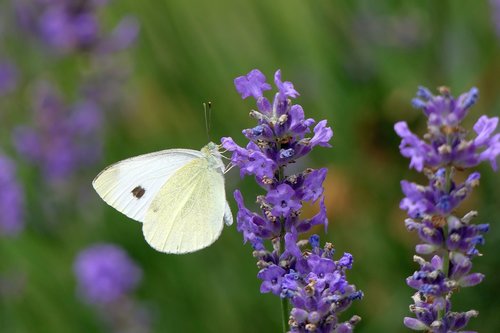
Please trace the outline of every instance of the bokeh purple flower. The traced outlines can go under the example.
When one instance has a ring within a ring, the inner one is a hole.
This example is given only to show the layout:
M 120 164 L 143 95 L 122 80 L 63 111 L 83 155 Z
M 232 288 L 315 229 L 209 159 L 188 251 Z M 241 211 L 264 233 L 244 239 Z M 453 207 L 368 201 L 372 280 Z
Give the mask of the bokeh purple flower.
M 300 95 L 291 82 L 283 81 L 279 70 L 275 73 L 274 82 L 278 90 L 272 103 L 264 96 L 264 92 L 271 89 L 264 76 L 259 70 L 254 69 L 246 75 L 234 79 L 236 89 L 243 99 L 252 96 L 256 101 L 258 108 L 249 114 L 258 121 L 256 126 L 242 131 L 249 142 L 244 149 L 228 137 L 221 139 L 223 147 L 231 153 L 231 165 L 239 167 L 241 176 L 252 175 L 267 194 L 258 196 L 256 201 L 260 208 L 258 212 L 253 212 L 246 207 L 242 193 L 236 189 L 234 196 L 238 206 L 237 228 L 243 235 L 244 240 L 252 245 L 260 270 L 257 276 L 262 280 L 261 292 L 279 295 L 286 309 L 290 300 L 292 307 L 289 318 L 284 318 L 284 327 L 290 332 L 350 332 L 360 319 L 357 315 L 345 322 L 339 322 L 337 315 L 349 307 L 353 300 L 361 298 L 363 294 L 347 282 L 345 272 L 352 267 L 352 256 L 346 254 L 338 262 L 333 259 L 334 250 L 332 244 L 328 243 L 320 249 L 318 236 L 313 236 L 308 240 L 298 240 L 299 235 L 318 225 L 327 226 L 328 222 L 323 194 L 323 182 L 326 177 L 327 169 L 307 169 L 295 174 L 288 174 L 285 168 L 307 154 L 316 146 L 330 147 L 329 142 L 333 134 L 325 119 L 317 123 L 312 119 L 306 119 L 301 105 L 293 105 L 291 99 Z M 314 203 L 319 201 L 320 211 L 310 219 L 301 218 L 302 205 L 306 202 Z M 267 240 L 271 242 L 272 249 L 267 249 Z
M 2 59 L 0 59 L 0 96 L 11 92 L 17 87 L 18 79 L 18 75 L 19 75 L 17 67 L 10 61 Z
M 102 151 L 102 128 L 105 118 L 124 98 L 119 90 L 129 76 L 128 62 L 115 53 L 131 46 L 138 36 L 139 26 L 136 17 L 124 16 L 113 23 L 107 20 L 112 16 L 103 15 L 104 6 L 108 4 L 108 0 L 12 0 L 1 4 L 0 36 L 5 43 L 0 60 L 0 97 L 21 87 L 12 97 L 22 99 L 34 90 L 32 107 L 24 100 L 6 104 L 2 114 L 3 138 L 12 138 L 12 147 L 5 147 L 6 151 L 17 150 L 16 164 L 0 151 L 0 211 L 0 237 L 17 235 L 24 228 L 25 206 L 33 210 L 34 233 L 46 233 L 53 222 L 73 220 L 78 210 L 79 220 L 86 217 L 95 219 L 95 214 L 85 216 L 81 213 L 94 203 L 86 199 L 90 178 L 84 173 L 95 172 L 91 167 L 100 160 Z M 147 307 L 132 298 L 132 293 L 139 284 L 142 272 L 122 248 L 111 244 L 98 244 L 81 251 L 73 263 L 78 285 L 78 295 L 94 309 L 106 325 L 105 332 L 151 332 L 150 315 Z M 26 197 L 17 179 L 17 169 L 21 170 L 25 183 L 35 191 L 26 190 Z M 63 267 L 62 270 L 70 271 L 71 267 Z M 85 182 L 85 186 L 80 186 L 79 180 Z M 60 229 L 50 229 L 56 234 Z M 3 288 L 12 287 L 2 283 Z M 28 243 L 34 239 L 31 234 Z
M 105 1 L 84 0 L 80 1 L 64 1 L 60 0 L 50 1 L 37 0 L 31 1 L 16 0 L 15 4 L 18 21 L 23 28 L 48 47 L 63 53 L 88 51 L 101 52 L 117 52 L 127 47 L 136 39 L 138 32 L 138 24 L 134 17 L 126 17 L 122 19 L 111 33 L 105 33 L 102 29 L 98 15 L 99 9 L 108 3 Z
M 118 301 L 135 290 L 141 280 L 142 272 L 140 268 L 128 255 L 125 250 L 115 244 L 96 244 L 82 250 L 77 256 L 74 263 L 74 272 L 77 278 L 79 295 L 86 301 L 93 304 L 104 304 Z
M 147 306 L 136 300 L 133 293 L 140 283 L 142 276 L 142 269 L 132 260 L 124 249 L 117 245 L 109 243 L 98 243 L 81 250 L 76 257 L 73 266 L 74 272 L 77 282 L 77 288 L 78 296 L 86 303 L 93 307 L 106 326 L 106 331 L 114 333 L 131 332 L 144 333 L 151 332 L 151 314 Z
M 102 122 L 102 115 L 99 106 L 90 100 L 83 100 L 71 106 L 67 106 L 51 85 L 43 84 L 38 87 L 33 108 L 33 125 L 23 125 L 16 128 L 13 137 L 15 146 L 19 154 L 27 161 L 40 170 L 45 179 L 52 181 L 65 180 L 79 170 L 98 161 L 101 155 L 100 133 Z
M 89 66 L 85 70 L 86 74 L 77 78 L 77 89 L 73 95 L 72 102 L 63 99 L 57 88 L 55 82 L 39 84 L 36 88 L 31 119 L 14 128 L 12 135 L 15 147 L 21 157 L 37 169 L 44 180 L 51 184 L 72 181 L 75 175 L 93 165 L 101 159 L 102 143 L 101 128 L 106 115 L 104 111 L 116 106 L 116 87 L 118 83 L 124 82 L 123 74 L 117 78 L 117 72 L 123 73 L 127 71 L 121 65 L 118 70 L 113 64 L 112 53 L 129 47 L 137 37 L 139 28 L 136 18 L 129 16 L 122 18 L 111 32 L 105 31 L 101 25 L 100 12 L 109 1 L 101 0 L 65 1 L 60 0 L 15 0 L 13 4 L 17 20 L 27 34 L 46 46 L 50 56 L 46 59 L 58 60 L 81 57 L 86 59 Z M 54 57 L 54 52 L 59 53 L 59 57 Z
M 498 38 L 500 38 L 500 1 L 498 0 L 490 0 L 491 11 L 492 15 L 492 19 L 495 30 L 495 34 L 496 33 Z
M 428 89 L 420 87 L 413 103 L 414 107 L 422 110 L 428 119 L 428 131 L 422 140 L 410 131 L 406 122 L 398 122 L 395 126 L 395 131 L 402 139 L 400 147 L 402 155 L 411 159 L 409 167 L 424 172 L 429 180 L 429 185 L 425 186 L 403 180 L 401 186 L 405 196 L 400 204 L 400 208 L 408 212 L 409 217 L 405 222 L 407 230 L 416 231 L 421 241 L 414 249 L 418 255 L 413 258 L 421 268 L 406 280 L 407 284 L 416 291 L 413 297 L 414 304 L 409 307 L 415 318 L 406 317 L 403 322 L 409 329 L 435 333 L 461 332 L 471 318 L 478 315 L 478 311 L 452 312 L 451 296 L 461 288 L 475 286 L 485 278 L 482 273 L 472 273 L 472 259 L 480 254 L 476 247 L 485 243 L 483 234 L 488 231 L 490 225 L 470 223 L 477 215 L 477 211 L 471 211 L 459 219 L 456 215 L 456 209 L 479 184 L 480 174 L 476 172 L 470 173 L 464 181 L 459 182 L 455 180 L 456 174 L 476 165 L 483 161 L 489 161 L 495 171 L 497 167 L 496 160 L 500 152 L 500 134 L 494 132 L 498 124 L 498 119 L 481 116 L 474 126 L 475 138 L 467 139 L 468 131 L 461 127 L 461 123 L 478 98 L 478 90 L 474 88 L 455 99 L 447 88 L 440 88 L 440 95 L 434 96 Z M 429 260 L 423 259 L 425 255 L 432 256 Z
M 16 174 L 16 167 L 13 161 L 0 152 L 0 188 L 2 189 L 0 192 L 0 236 L 14 236 L 20 233 L 24 227 L 24 193 L 22 188 L 18 182 Z

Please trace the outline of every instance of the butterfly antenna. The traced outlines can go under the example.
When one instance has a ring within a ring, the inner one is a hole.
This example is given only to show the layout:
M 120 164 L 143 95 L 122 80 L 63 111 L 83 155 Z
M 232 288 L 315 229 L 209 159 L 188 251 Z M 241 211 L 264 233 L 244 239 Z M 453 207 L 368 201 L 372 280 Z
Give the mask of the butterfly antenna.
M 211 125 L 210 127 L 211 111 L 211 102 L 206 102 L 208 103 L 203 103 L 204 112 L 205 118 L 205 122 L 206 130 L 208 141 L 212 141 L 210 139 L 210 133 Z

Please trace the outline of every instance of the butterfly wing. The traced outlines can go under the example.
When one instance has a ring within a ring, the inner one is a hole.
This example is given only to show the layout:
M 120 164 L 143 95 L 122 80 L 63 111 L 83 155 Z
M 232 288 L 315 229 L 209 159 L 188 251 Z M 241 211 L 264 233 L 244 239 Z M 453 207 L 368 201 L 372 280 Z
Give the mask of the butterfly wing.
M 233 223 L 233 218 L 231 210 L 228 202 L 226 200 L 225 206 L 224 219 L 224 223 L 228 226 L 232 225 Z
M 190 162 L 178 170 L 167 181 L 153 200 L 147 212 L 143 226 L 143 232 L 146 240 L 152 247 L 161 252 L 178 254 L 192 252 L 207 247 L 217 239 L 222 231 L 226 205 L 223 175 L 219 169 L 210 166 L 206 158 L 200 158 Z
M 172 149 L 147 154 L 134 157 L 118 162 L 104 169 L 93 181 L 93 187 L 102 199 L 108 204 L 132 219 L 143 222 L 148 208 L 158 192 L 173 174 L 182 167 L 192 161 L 198 159 L 204 155 L 200 151 L 185 149 Z

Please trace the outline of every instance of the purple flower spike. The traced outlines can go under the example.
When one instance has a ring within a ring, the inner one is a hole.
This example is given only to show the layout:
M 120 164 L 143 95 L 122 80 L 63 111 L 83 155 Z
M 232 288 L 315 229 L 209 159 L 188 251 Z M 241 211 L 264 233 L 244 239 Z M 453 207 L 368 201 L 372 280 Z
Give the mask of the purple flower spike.
M 16 88 L 18 80 L 18 71 L 15 65 L 9 61 L 4 60 L 0 59 L 0 96 L 12 92 Z
M 462 172 L 484 161 L 489 161 L 495 171 L 497 167 L 497 158 L 500 153 L 500 134 L 495 132 L 499 119 L 481 116 L 474 126 L 475 138 L 468 140 L 467 135 L 470 131 L 461 127 L 461 122 L 476 102 L 479 94 L 477 89 L 473 88 L 455 99 L 447 88 L 440 88 L 440 95 L 434 95 L 426 88 L 420 87 L 412 103 L 415 108 L 422 109 L 428 120 L 428 132 L 421 139 L 410 131 L 406 122 L 398 122 L 395 126 L 396 133 L 402 138 L 400 149 L 402 155 L 411 159 L 410 166 L 418 171 L 423 171 L 429 180 L 429 184 L 425 186 L 405 181 L 400 182 L 405 196 L 400 203 L 400 208 L 407 211 L 410 218 L 404 221 L 408 230 L 417 232 L 422 243 L 416 246 L 416 253 L 425 256 L 433 256 L 430 261 L 418 256 L 413 257 L 421 268 L 407 279 L 407 284 L 418 292 L 413 296 L 414 304 L 410 306 L 410 311 L 414 313 L 415 318 L 405 317 L 404 325 L 413 330 L 437 333 L 458 332 L 473 332 L 461 330 L 467 325 L 470 318 L 477 316 L 477 311 L 451 312 L 451 297 L 456 289 L 475 286 L 483 281 L 484 275 L 480 273 L 472 273 L 472 259 L 480 254 L 476 247 L 485 243 L 484 233 L 490 229 L 488 225 L 470 223 L 478 214 L 473 210 L 460 219 L 454 215 L 457 208 L 479 184 L 480 174 L 476 172 L 470 173 L 465 181 L 457 182 L 454 176 L 458 171 Z
M 236 89 L 243 99 L 245 99 L 250 96 L 253 96 L 257 100 L 263 96 L 263 92 L 271 89 L 271 84 L 266 83 L 266 79 L 264 75 L 260 70 L 254 69 L 244 76 L 241 76 L 235 79 L 234 82 Z
M 116 52 L 128 47 L 137 35 L 137 23 L 128 18 L 122 20 L 112 33 L 108 34 L 102 31 L 98 17 L 100 8 L 106 4 L 107 0 L 92 0 L 76 5 L 70 1 L 16 1 L 16 9 L 21 26 L 48 47 L 61 53 L 72 53 L 85 51 L 110 52 Z
M 127 16 L 122 19 L 110 34 L 109 38 L 106 42 L 99 45 L 99 52 L 105 53 L 116 52 L 121 51 L 130 47 L 136 40 L 138 36 L 139 32 L 139 24 L 136 18 L 131 16 Z
M 118 301 L 136 288 L 141 278 L 142 273 L 139 267 L 133 262 L 122 248 L 112 244 L 96 244 L 81 251 L 76 258 L 74 265 L 74 271 L 77 278 L 79 293 L 88 303 L 109 303 Z
M 491 16 L 494 25 L 496 34 L 499 39 L 500 37 L 500 1 L 498 0 L 490 0 L 491 12 L 492 18 Z
M 24 227 L 24 193 L 16 178 L 15 167 L 14 163 L 6 156 L 0 152 L 0 187 L 3 191 L 0 191 L 0 236 L 14 236 L 20 233 Z
M 33 113 L 34 123 L 33 127 L 22 126 L 15 129 L 13 136 L 15 146 L 19 154 L 28 162 L 39 169 L 44 177 L 52 182 L 66 180 L 73 175 L 81 168 L 95 163 L 100 156 L 100 136 L 102 118 L 100 109 L 97 104 L 89 100 L 83 100 L 72 106 L 65 105 L 60 97 L 52 86 L 45 84 L 38 87 Z
M 421 139 L 411 132 L 405 122 L 399 122 L 395 124 L 395 131 L 402 138 L 400 149 L 402 155 L 411 159 L 410 168 L 414 168 L 418 171 L 422 171 L 424 167 L 435 168 L 453 166 L 459 169 L 474 167 L 483 161 L 489 161 L 495 171 L 497 166 L 496 160 L 500 152 L 500 134 L 493 135 L 498 123 L 498 118 L 489 118 L 482 116 L 474 127 L 477 137 L 472 140 L 466 138 L 467 131 L 459 126 L 468 111 L 475 103 L 478 97 L 478 90 L 473 88 L 455 100 L 447 88 L 441 88 L 441 95 L 433 96 L 424 88 L 420 88 L 417 94 L 418 98 L 414 100 L 413 105 L 423 110 L 428 119 L 429 133 L 425 136 L 425 140 Z
M 246 208 L 241 191 L 235 190 L 234 196 L 238 206 L 237 228 L 243 235 L 244 242 L 250 242 L 254 250 L 253 254 L 258 260 L 257 265 L 260 269 L 257 277 L 262 280 L 260 291 L 280 296 L 283 302 L 290 302 L 292 306 L 289 318 L 284 318 L 290 325 L 288 332 L 352 332 L 360 318 L 356 316 L 345 322 L 340 322 L 337 316 L 351 305 L 353 301 L 361 299 L 364 295 L 346 280 L 346 272 L 352 268 L 353 258 L 347 252 L 337 261 L 333 260 L 334 250 L 333 245 L 327 242 L 322 248 L 318 235 L 299 240 L 299 236 L 319 225 L 327 227 L 328 223 L 323 185 L 328 169 L 307 169 L 294 174 L 288 174 L 287 166 L 306 155 L 316 146 L 329 147 L 333 132 L 324 119 L 312 127 L 316 122 L 310 118 L 306 118 L 300 105 L 293 105 L 291 100 L 299 95 L 290 81 L 282 82 L 280 70 L 275 73 L 274 81 L 278 90 L 272 103 L 262 94 L 270 88 L 263 74 L 255 69 L 248 74 L 235 79 L 235 86 L 243 99 L 252 96 L 257 100 L 257 110 L 249 114 L 258 121 L 255 126 L 241 131 L 250 142 L 243 148 L 227 137 L 221 139 L 222 146 L 231 153 L 231 164 L 240 168 L 240 176 L 253 175 L 266 194 L 257 196 L 258 212 L 253 212 Z M 305 202 L 314 203 L 319 201 L 319 213 L 308 219 L 301 218 L 301 208 Z M 273 248 L 268 249 L 269 242 Z

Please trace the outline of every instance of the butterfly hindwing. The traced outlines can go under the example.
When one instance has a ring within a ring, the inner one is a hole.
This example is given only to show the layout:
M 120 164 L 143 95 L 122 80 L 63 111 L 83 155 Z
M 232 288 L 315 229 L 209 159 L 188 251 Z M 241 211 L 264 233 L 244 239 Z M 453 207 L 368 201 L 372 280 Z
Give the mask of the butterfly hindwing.
M 190 162 L 178 170 L 167 181 L 160 190 L 147 211 L 143 225 L 143 232 L 146 240 L 155 249 L 162 252 L 178 254 L 192 252 L 208 246 L 218 238 L 222 230 L 226 207 L 224 180 L 221 170 L 209 166 L 209 161 L 204 157 Z

